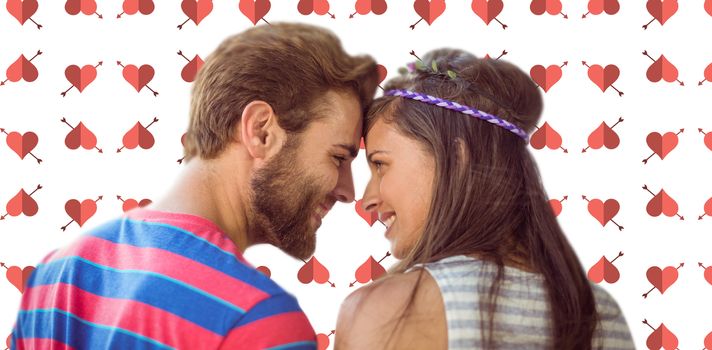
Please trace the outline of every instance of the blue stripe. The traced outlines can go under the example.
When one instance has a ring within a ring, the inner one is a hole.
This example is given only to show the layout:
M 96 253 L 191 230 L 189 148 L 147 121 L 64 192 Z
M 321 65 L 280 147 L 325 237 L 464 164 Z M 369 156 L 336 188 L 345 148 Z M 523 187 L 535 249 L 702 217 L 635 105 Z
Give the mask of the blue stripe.
M 173 349 L 173 348 L 149 338 L 120 328 L 105 326 L 84 320 L 70 313 L 57 309 L 36 309 L 27 311 L 20 311 L 19 319 L 21 323 L 17 326 L 22 328 L 22 338 L 47 338 L 62 342 L 76 349 L 108 349 L 112 350 L 131 349 L 149 350 L 156 349 Z
M 282 345 L 265 349 L 266 350 L 281 350 L 285 349 L 296 350 L 311 350 L 316 349 L 316 342 L 312 341 L 298 341 L 300 342 L 296 342 Z
M 178 227 L 161 223 L 134 220 L 125 218 L 111 221 L 90 231 L 88 235 L 99 237 L 112 242 L 140 247 L 148 247 L 162 249 L 185 257 L 210 267 L 253 286 L 258 289 L 268 294 L 278 294 L 285 291 L 268 277 L 251 267 L 246 265 L 238 260 L 235 255 L 218 247 L 205 239 Z
M 37 266 L 32 278 L 28 282 L 28 287 L 60 283 L 67 283 L 86 291 L 104 297 L 119 299 L 130 299 L 148 304 L 174 314 L 213 332 L 224 335 L 243 313 L 238 308 L 194 288 L 162 275 L 150 272 L 134 270 L 119 270 L 97 264 L 79 257 L 67 257 Z
M 66 261 L 70 264 L 72 259 L 83 262 L 95 267 L 113 272 L 131 274 L 144 275 L 161 279 L 178 285 L 216 301 L 231 309 L 240 313 L 246 312 L 241 308 L 227 301 L 193 286 L 185 283 L 177 279 L 158 273 L 144 270 L 128 269 L 119 269 L 99 264 L 79 256 L 67 256 L 62 258 L 53 260 L 50 264 L 59 264 Z M 36 267 L 44 266 L 48 264 L 39 264 Z
M 298 311 L 302 311 L 296 299 L 289 294 L 283 293 L 266 299 L 257 304 L 246 314 L 244 316 L 235 327 L 239 327 L 263 318 L 289 312 Z

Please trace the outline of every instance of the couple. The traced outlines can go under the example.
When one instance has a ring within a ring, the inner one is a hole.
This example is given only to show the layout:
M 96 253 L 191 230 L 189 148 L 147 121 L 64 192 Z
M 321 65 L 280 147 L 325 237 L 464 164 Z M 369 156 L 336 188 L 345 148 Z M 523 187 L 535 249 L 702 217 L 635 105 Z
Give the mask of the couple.
M 386 234 L 398 263 L 384 277 L 353 292 L 340 307 L 334 340 L 336 349 L 634 349 L 629 329 L 615 300 L 601 288 L 591 284 L 555 218 L 527 143 L 527 136 L 535 127 L 543 110 L 542 96 L 527 74 L 505 61 L 481 59 L 461 50 L 441 49 L 427 53 L 411 72 L 387 83 L 383 97 L 372 100 L 377 88 L 376 62 L 369 56 L 348 56 L 332 32 L 310 25 L 281 23 L 256 27 L 227 39 L 208 57 L 193 86 L 183 172 L 164 198 L 145 208 L 135 209 L 81 236 L 77 241 L 44 257 L 29 280 L 12 336 L 12 349 L 316 349 L 315 332 L 295 298 L 243 259 L 245 249 L 260 242 L 273 245 L 295 258 L 306 259 L 314 253 L 319 223 L 336 202 L 352 203 L 355 199 L 351 168 L 363 135 L 372 176 L 363 195 L 363 209 L 377 214 L 388 229 Z

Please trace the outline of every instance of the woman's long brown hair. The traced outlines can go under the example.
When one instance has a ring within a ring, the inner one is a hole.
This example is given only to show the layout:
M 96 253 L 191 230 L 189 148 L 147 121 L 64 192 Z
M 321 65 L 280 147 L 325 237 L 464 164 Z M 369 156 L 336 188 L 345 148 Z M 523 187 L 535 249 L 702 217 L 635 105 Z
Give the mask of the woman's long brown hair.
M 379 118 L 392 125 L 401 133 L 421 143 L 434 157 L 436 165 L 432 200 L 423 233 L 406 256 L 389 269 L 389 274 L 402 273 L 417 263 L 425 263 L 460 254 L 475 254 L 495 263 L 498 268 L 486 302 L 481 304 L 480 312 L 488 311 L 487 317 L 481 317 L 483 348 L 494 348 L 497 341 L 493 338 L 494 312 L 506 260 L 522 261 L 544 277 L 550 308 L 552 349 L 591 349 L 593 336 L 599 319 L 591 286 L 580 262 L 558 223 L 542 184 L 539 170 L 524 140 L 507 130 L 457 112 L 400 97 L 385 96 L 376 99 L 367 113 L 364 136 Z M 453 70 L 457 76 L 453 80 L 444 75 L 421 71 L 389 81 L 384 89 L 407 89 L 455 101 L 495 115 L 519 126 L 530 134 L 537 125 L 543 109 L 542 97 L 535 83 L 520 69 L 505 61 L 477 57 L 461 50 L 439 48 L 423 56 L 423 62 L 427 68 L 434 60 L 439 71 Z M 418 289 L 417 283 L 398 322 L 402 321 Z M 490 320 L 485 328 L 484 319 Z

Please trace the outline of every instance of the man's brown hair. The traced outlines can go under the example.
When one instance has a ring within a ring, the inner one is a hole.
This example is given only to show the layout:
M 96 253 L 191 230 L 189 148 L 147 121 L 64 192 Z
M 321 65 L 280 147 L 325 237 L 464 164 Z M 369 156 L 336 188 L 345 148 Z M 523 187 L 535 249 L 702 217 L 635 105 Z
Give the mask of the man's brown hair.
M 214 52 L 209 55 L 198 73 L 191 93 L 190 120 L 185 142 L 184 153 L 186 161 L 197 155 L 205 159 L 215 158 L 236 135 L 232 135 L 245 107 L 250 101 L 261 100 L 270 104 L 277 116 L 278 124 L 290 134 L 295 135 L 304 131 L 311 121 L 329 117 L 320 111 L 318 99 L 330 90 L 351 92 L 359 99 L 363 113 L 371 102 L 378 83 L 378 75 L 375 61 L 369 56 L 350 56 L 343 49 L 339 39 L 332 31 L 312 25 L 292 23 L 274 23 L 270 25 L 261 25 L 231 36 L 222 42 Z

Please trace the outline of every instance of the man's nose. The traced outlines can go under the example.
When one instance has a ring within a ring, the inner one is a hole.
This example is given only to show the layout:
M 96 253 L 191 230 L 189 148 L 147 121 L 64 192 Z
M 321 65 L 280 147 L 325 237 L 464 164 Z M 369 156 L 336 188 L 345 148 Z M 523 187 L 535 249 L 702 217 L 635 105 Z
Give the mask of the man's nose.
M 337 181 L 337 184 L 333 192 L 334 195 L 338 201 L 346 203 L 352 203 L 355 199 L 355 194 L 352 171 L 350 167 L 346 167 L 339 172 L 339 177 Z

